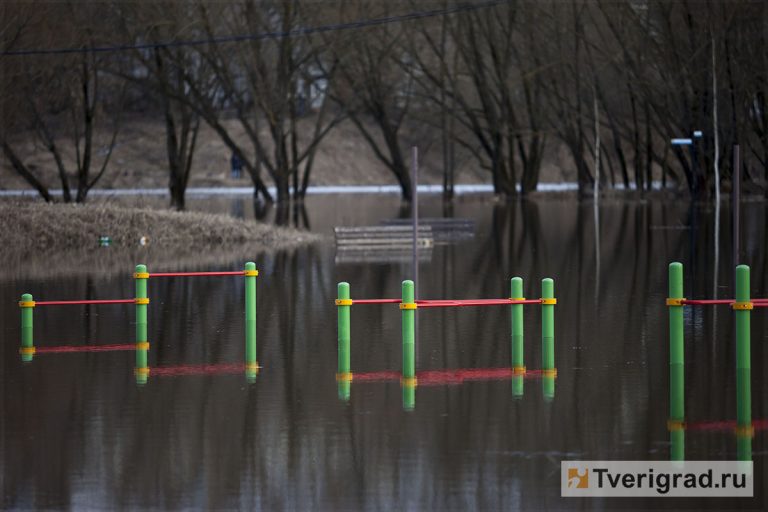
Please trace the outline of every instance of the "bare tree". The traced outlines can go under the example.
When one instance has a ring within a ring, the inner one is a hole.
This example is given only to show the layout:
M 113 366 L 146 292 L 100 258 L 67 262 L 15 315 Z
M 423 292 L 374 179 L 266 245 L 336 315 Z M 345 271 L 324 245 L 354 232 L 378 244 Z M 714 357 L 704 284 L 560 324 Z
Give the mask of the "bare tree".
M 23 27 L 15 41 L 36 44 L 42 40 L 43 44 L 54 45 L 61 43 L 79 46 L 82 51 L 72 54 L 37 56 L 4 56 L 4 78 L 11 78 L 3 85 L 8 94 L 4 100 L 13 102 L 16 128 L 31 130 L 53 158 L 61 186 L 64 201 L 85 202 L 88 193 L 105 173 L 116 141 L 122 109 L 124 84 L 104 77 L 105 57 L 92 51 L 100 36 L 91 20 L 106 16 L 105 12 L 97 6 L 84 9 L 68 3 L 47 6 L 44 16 L 33 12 L 26 22 L 19 18 Z M 51 198 L 46 186 L 25 163 L 16 146 L 21 141 L 6 129 L 2 129 L 2 149 L 17 173 L 35 188 L 46 201 Z M 46 30 L 47 17 L 68 16 L 74 20 L 69 32 Z M 102 125 L 111 125 L 106 138 L 100 135 Z M 71 189 L 73 179 L 75 188 L 74 198 Z

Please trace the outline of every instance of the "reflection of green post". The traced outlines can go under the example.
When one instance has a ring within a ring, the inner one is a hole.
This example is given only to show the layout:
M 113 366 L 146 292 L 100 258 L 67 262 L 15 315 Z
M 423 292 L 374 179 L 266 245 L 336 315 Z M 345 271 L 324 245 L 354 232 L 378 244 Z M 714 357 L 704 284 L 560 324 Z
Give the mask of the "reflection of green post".
M 684 460 L 685 456 L 684 441 L 684 400 L 684 334 L 683 301 L 683 265 L 678 262 L 674 262 L 669 265 L 668 272 L 668 295 L 670 346 L 669 358 L 670 384 L 670 395 L 668 427 L 672 444 L 670 458 L 672 460 Z
M 20 351 L 22 362 L 28 362 L 32 361 L 35 351 L 33 340 L 33 316 L 35 303 L 31 294 L 23 294 L 19 303 L 21 310 L 21 346 Z
M 544 373 L 542 380 L 542 389 L 543 397 L 545 401 L 553 401 L 555 394 L 555 378 L 556 372 L 551 374 Z
M 137 384 L 146 384 L 149 372 L 147 357 L 149 346 L 147 331 L 147 307 L 149 300 L 147 297 L 147 282 L 149 275 L 145 265 L 137 265 L 135 268 L 135 300 L 136 322 L 135 340 L 136 354 L 136 366 L 135 371 Z
M 346 282 L 340 282 L 337 286 L 337 298 L 336 302 L 337 308 L 338 340 L 338 369 L 336 377 L 338 384 L 339 399 L 348 400 L 350 396 L 351 381 L 352 377 L 350 359 L 351 359 L 350 348 L 351 338 L 350 317 L 352 301 L 350 298 L 350 285 Z
M 513 398 L 518 399 L 522 398 L 524 394 L 524 376 L 521 374 L 513 374 L 511 379 L 512 383 L 512 390 Z
M 750 268 L 744 264 L 736 267 L 736 295 L 733 307 L 736 318 L 736 368 L 737 434 L 750 437 L 753 433 L 751 415 L 751 373 L 750 330 L 751 310 L 753 305 L 750 301 Z
M 554 306 L 556 303 L 554 296 L 554 284 L 552 278 L 546 278 L 542 280 L 542 307 L 542 366 L 545 376 L 556 376 L 554 356 Z
M 512 337 L 512 366 L 513 374 L 524 374 L 526 370 L 524 363 L 524 340 L 523 335 L 524 331 L 523 324 L 523 304 L 512 304 L 511 309 Z M 513 300 L 524 300 L 523 293 L 523 282 L 521 277 L 513 277 L 511 280 L 511 293 L 510 298 Z
M 670 440 L 671 446 L 670 457 L 670 461 L 685 461 L 685 427 L 683 423 L 676 423 L 670 422 L 668 426 L 670 433 Z
M 411 411 L 415 409 L 415 393 L 416 385 L 402 385 L 402 397 L 403 409 L 406 411 Z
M 400 307 L 402 311 L 402 349 L 403 353 L 402 366 L 402 384 L 407 387 L 412 387 L 416 385 L 415 361 L 415 315 L 417 306 L 414 300 L 414 283 L 410 280 L 402 281 L 402 297 Z
M 737 432 L 736 439 L 737 437 L 737 461 L 752 461 L 752 442 L 753 432 L 749 431 L 750 432 Z
M 246 377 L 249 382 L 254 382 L 258 372 L 257 353 L 256 304 L 257 295 L 256 292 L 256 278 L 258 275 L 258 271 L 254 262 L 247 262 L 244 268 L 245 286 L 245 367 Z

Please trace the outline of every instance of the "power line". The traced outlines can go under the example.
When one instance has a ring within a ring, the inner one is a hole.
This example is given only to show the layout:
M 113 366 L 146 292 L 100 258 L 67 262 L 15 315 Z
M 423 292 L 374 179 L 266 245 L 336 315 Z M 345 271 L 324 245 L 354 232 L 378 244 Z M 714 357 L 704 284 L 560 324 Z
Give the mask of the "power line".
M 476 4 L 461 4 L 451 8 L 436 10 L 413 12 L 408 14 L 363 20 L 352 22 L 296 29 L 288 31 L 272 32 L 240 35 L 185 41 L 172 41 L 153 43 L 117 45 L 88 48 L 69 48 L 16 50 L 0 52 L 0 56 L 27 56 L 90 53 L 106 53 L 133 50 L 197 46 L 269 39 L 277 39 L 329 32 L 355 29 L 452 14 L 477 10 L 506 3 L 510 0 L 495 0 Z

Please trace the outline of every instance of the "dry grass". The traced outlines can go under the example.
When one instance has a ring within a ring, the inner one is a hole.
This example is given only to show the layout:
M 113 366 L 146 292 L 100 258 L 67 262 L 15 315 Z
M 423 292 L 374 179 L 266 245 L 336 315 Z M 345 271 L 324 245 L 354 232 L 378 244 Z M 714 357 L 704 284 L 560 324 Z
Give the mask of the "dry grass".
M 318 235 L 287 228 L 282 228 L 236 219 L 223 215 L 116 207 L 107 205 L 75 205 L 13 202 L 0 204 L 0 229 L 3 234 L 3 243 L 0 247 L 0 261 L 16 275 L 51 275 L 64 272 L 114 273 L 116 269 L 130 269 L 137 263 L 146 263 L 156 270 L 194 266 L 223 265 L 251 258 L 259 252 L 296 247 L 321 240 Z M 111 247 L 99 247 L 99 236 L 110 236 Z M 150 243 L 144 247 L 139 244 L 140 237 L 147 237 Z

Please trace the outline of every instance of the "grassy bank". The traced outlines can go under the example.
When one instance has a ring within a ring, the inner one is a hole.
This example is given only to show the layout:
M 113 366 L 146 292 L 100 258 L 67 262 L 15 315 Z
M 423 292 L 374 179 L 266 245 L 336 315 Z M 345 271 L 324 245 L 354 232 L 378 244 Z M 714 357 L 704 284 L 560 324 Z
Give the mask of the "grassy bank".
M 44 276 L 62 273 L 106 273 L 129 269 L 137 263 L 146 263 L 156 270 L 206 266 L 230 266 L 252 258 L 260 252 L 293 248 L 318 241 L 321 237 L 309 233 L 236 219 L 224 215 L 117 207 L 108 205 L 75 205 L 13 202 L 0 204 L 0 229 L 3 234 L 3 243 L 0 247 L 0 261 L 15 274 Z M 99 247 L 100 236 L 108 236 L 111 240 L 110 247 Z M 149 241 L 145 245 L 139 244 L 142 237 Z

